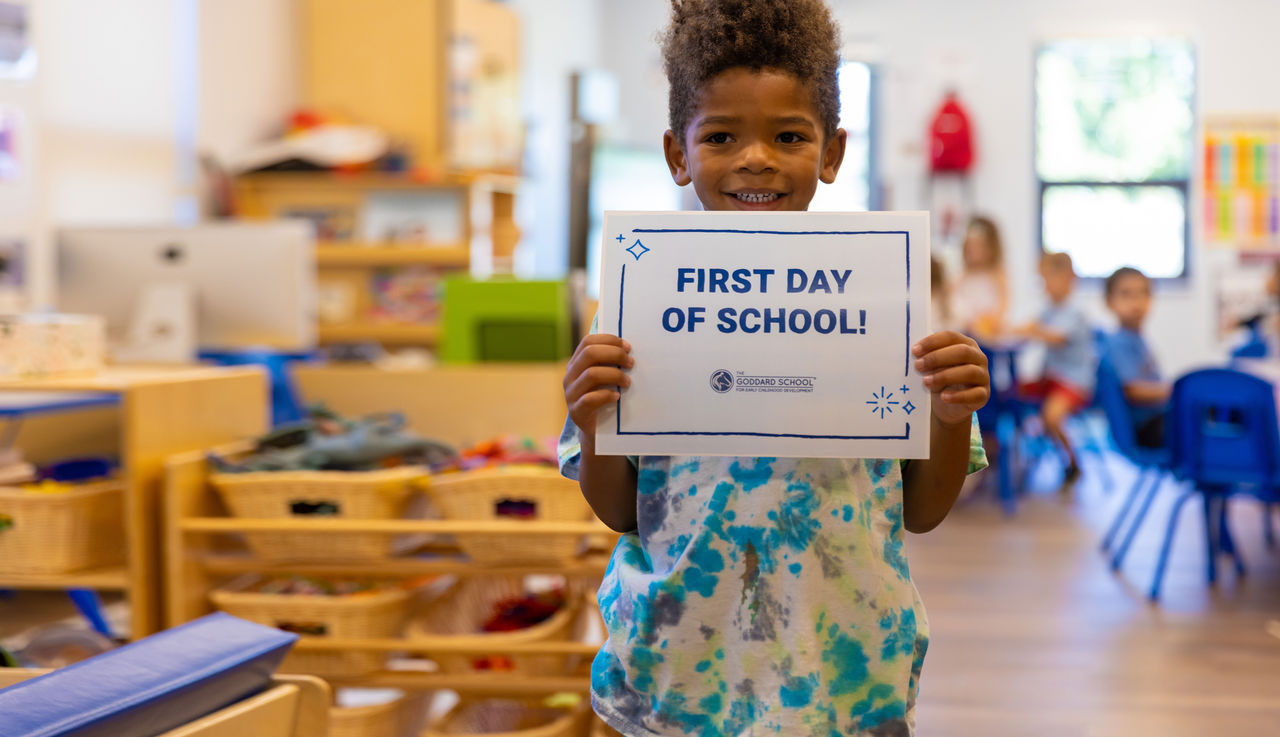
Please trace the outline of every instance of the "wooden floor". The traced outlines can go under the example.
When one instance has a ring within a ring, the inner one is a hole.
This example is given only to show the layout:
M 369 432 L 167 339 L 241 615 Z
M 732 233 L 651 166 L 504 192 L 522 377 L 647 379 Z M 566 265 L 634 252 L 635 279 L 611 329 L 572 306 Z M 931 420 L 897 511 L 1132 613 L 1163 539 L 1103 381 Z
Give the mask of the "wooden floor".
M 1117 458 L 1108 464 L 1116 484 L 1108 495 L 1095 473 L 1087 475 L 1070 499 L 1049 491 L 1027 497 L 1015 518 L 1005 519 L 988 497 L 967 499 L 938 530 L 909 540 L 910 567 L 929 613 L 932 640 L 922 677 L 917 732 L 922 737 L 1192 737 L 1280 737 L 1280 553 L 1262 545 L 1260 505 L 1244 499 L 1232 502 L 1232 528 L 1249 570 L 1240 581 L 1223 564 L 1217 589 L 1205 585 L 1205 545 L 1199 507 L 1185 506 L 1160 605 L 1148 604 L 1146 596 L 1170 504 L 1179 491 L 1170 483 L 1162 491 L 1120 574 L 1112 574 L 1096 546 L 1134 476 Z

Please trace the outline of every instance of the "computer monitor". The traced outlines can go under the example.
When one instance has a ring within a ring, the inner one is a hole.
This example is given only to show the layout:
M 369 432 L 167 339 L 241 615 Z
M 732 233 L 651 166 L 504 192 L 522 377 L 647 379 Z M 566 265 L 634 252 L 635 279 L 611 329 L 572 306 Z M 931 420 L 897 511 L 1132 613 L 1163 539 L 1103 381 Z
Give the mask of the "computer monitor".
M 223 223 L 192 226 L 68 228 L 58 233 L 58 308 L 64 312 L 102 315 L 106 318 L 108 339 L 120 361 L 193 361 L 196 349 L 230 350 L 256 347 L 295 352 L 312 348 L 316 342 L 316 270 L 313 232 L 309 224 L 297 220 L 262 223 Z

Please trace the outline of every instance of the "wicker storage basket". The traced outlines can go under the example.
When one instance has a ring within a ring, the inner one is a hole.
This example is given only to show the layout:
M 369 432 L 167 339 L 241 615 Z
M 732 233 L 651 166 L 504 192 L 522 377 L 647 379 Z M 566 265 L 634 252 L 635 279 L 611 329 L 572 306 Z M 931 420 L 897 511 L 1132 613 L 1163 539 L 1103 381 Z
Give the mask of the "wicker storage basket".
M 113 481 L 89 484 L 64 493 L 26 492 L 19 488 L 0 486 L 0 572 L 28 574 L 57 574 L 118 564 L 124 560 L 124 546 L 121 538 L 123 525 L 123 484 Z
M 421 733 L 421 737 L 443 737 L 461 735 L 488 735 L 492 737 L 566 737 L 577 733 L 586 714 L 585 706 L 570 710 L 549 708 L 532 701 L 493 698 L 489 699 L 460 701 L 438 721 Z
M 317 471 L 263 472 L 237 474 L 213 474 L 211 481 L 232 513 L 236 517 L 273 519 L 286 517 L 304 521 L 308 519 L 395 519 L 402 515 L 414 481 L 424 477 L 425 471 L 417 466 L 363 472 Z M 267 561 L 366 561 L 386 558 L 394 541 L 393 536 L 378 533 L 244 532 L 246 541 L 256 556 Z
M 408 610 L 409 593 L 397 588 L 339 596 L 261 593 L 246 590 L 259 579 L 250 575 L 211 593 L 210 598 L 217 608 L 244 619 L 306 635 L 329 636 L 337 638 L 386 638 L 399 636 Z M 290 653 L 280 668 L 280 672 L 316 675 L 363 675 L 381 670 L 385 664 L 386 653 L 371 651 L 297 651 Z
M 497 468 L 433 476 L 424 489 L 446 519 L 475 520 L 512 519 L 499 513 L 499 505 L 504 502 L 524 502 L 530 505 L 530 515 L 518 518 L 533 521 L 563 521 L 580 522 L 590 519 L 590 510 L 576 482 L 562 477 L 556 469 L 538 466 L 508 466 Z M 457 535 L 457 543 L 474 562 L 484 565 L 499 565 L 517 561 L 535 563 L 558 563 L 574 559 L 584 537 L 579 534 L 517 534 Z
M 400 697 L 385 703 L 366 706 L 346 707 L 331 707 L 330 712 L 330 720 L 329 737 L 396 737 L 400 735 L 401 714 L 404 698 Z
M 404 735 L 415 734 L 422 729 L 429 700 L 428 692 L 416 691 L 404 693 L 384 703 L 354 706 L 334 706 L 329 710 L 330 720 L 329 737 L 400 737 Z
M 566 589 L 565 606 L 550 618 L 525 629 L 507 632 L 482 632 L 482 626 L 498 602 L 525 595 L 523 579 L 518 576 L 476 576 L 460 580 L 424 605 L 421 615 L 409 624 L 410 637 L 459 636 L 493 643 L 493 653 L 444 653 L 431 655 L 441 671 L 450 675 L 488 670 L 476 661 L 498 654 L 511 662 L 510 671 L 524 675 L 564 675 L 569 664 L 570 655 L 509 655 L 504 652 L 507 644 L 570 640 L 581 598 Z

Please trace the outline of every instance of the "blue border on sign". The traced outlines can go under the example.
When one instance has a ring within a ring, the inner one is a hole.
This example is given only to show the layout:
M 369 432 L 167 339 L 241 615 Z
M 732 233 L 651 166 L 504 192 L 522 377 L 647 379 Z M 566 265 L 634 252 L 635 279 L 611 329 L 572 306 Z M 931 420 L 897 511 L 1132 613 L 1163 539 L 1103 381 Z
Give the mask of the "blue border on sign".
M 904 235 L 907 299 L 906 341 L 907 345 L 904 372 L 904 377 L 909 376 L 911 355 L 910 346 L 910 289 L 911 279 L 910 236 L 908 231 L 895 230 L 841 231 L 792 231 L 725 229 L 631 229 L 633 234 L 648 233 L 749 234 L 784 235 Z M 821 435 L 786 433 L 772 433 L 737 431 L 623 431 L 621 426 L 622 402 L 621 395 L 617 402 L 615 434 L 631 436 L 698 436 L 753 437 L 844 440 L 910 440 L 910 422 L 905 422 L 904 434 L 875 436 L 861 435 Z M 623 309 L 624 305 L 626 264 L 622 264 L 619 291 L 618 328 L 617 337 L 622 338 Z

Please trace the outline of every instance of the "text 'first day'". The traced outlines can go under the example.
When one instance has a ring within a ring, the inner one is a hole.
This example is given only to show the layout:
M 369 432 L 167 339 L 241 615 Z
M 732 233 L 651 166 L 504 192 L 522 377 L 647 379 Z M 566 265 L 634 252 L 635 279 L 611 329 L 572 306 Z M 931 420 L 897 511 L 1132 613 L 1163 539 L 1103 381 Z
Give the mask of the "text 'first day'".
M 677 292 L 694 291 L 701 293 L 729 293 L 744 294 L 754 291 L 767 294 L 771 285 L 776 285 L 777 281 L 770 282 L 776 274 L 774 269 L 677 268 L 676 273 Z M 783 279 L 787 293 L 807 293 L 844 294 L 851 275 L 852 270 L 822 269 L 815 270 L 811 273 L 802 269 L 788 268 Z

